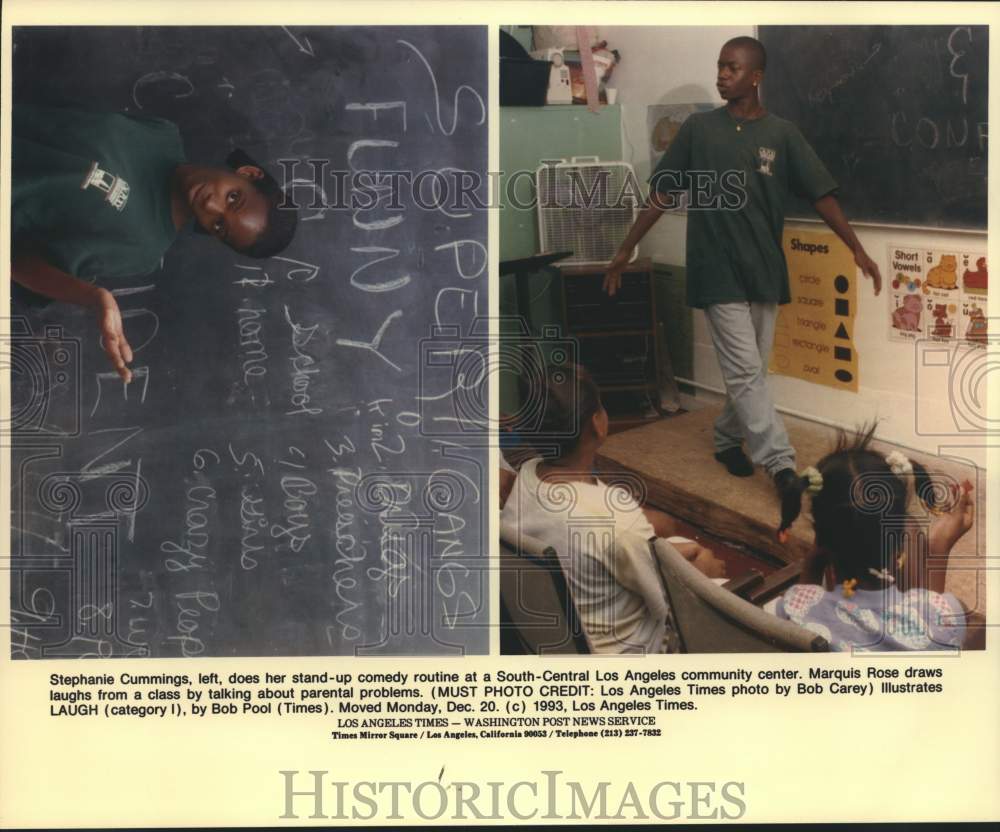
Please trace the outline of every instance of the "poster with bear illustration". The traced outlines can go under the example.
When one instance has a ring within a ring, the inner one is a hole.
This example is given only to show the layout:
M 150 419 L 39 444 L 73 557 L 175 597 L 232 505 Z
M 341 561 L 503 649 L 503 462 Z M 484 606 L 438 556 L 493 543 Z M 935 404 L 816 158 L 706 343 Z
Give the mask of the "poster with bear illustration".
M 898 341 L 928 339 L 981 347 L 986 345 L 988 275 L 987 260 L 984 254 L 961 250 L 930 250 L 906 246 L 888 245 L 889 317 L 889 338 Z

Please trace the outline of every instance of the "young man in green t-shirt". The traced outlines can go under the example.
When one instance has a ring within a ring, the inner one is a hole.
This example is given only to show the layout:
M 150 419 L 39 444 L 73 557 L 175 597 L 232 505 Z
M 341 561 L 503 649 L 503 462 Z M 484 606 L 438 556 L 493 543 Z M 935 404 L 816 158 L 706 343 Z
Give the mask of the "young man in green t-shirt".
M 177 126 L 161 119 L 112 113 L 95 113 L 15 105 L 12 120 L 12 280 L 39 295 L 95 309 L 106 354 L 124 382 L 131 380 L 132 351 L 124 334 L 121 316 L 113 294 L 93 281 L 149 274 L 160 266 L 162 257 L 184 225 L 193 219 L 196 230 L 212 235 L 239 252 L 255 258 L 273 257 L 289 244 L 296 229 L 297 211 L 278 207 L 283 197 L 277 182 L 240 150 L 232 152 L 227 160 L 232 170 L 187 163 Z
M 856 263 L 873 282 L 876 296 L 881 289 L 879 268 L 865 252 L 832 194 L 838 185 L 795 126 L 765 110 L 757 95 L 766 64 L 765 48 L 754 38 L 738 37 L 725 43 L 718 59 L 717 88 L 726 105 L 710 112 L 692 114 L 684 123 L 651 177 L 651 195 L 606 273 L 604 288 L 612 295 L 617 290 L 630 253 L 665 210 L 672 207 L 675 194 L 688 190 L 683 178 L 690 174 L 696 187 L 687 216 L 687 299 L 690 306 L 704 309 L 726 387 L 727 401 L 715 425 L 715 457 L 735 476 L 751 476 L 754 464 L 765 466 L 781 493 L 795 482 L 795 454 L 767 386 L 768 359 L 773 340 L 778 305 L 790 301 L 788 274 L 782 246 L 785 200 L 789 190 L 809 199 L 825 222 L 852 250 Z M 744 440 L 751 455 L 749 460 L 742 449 Z

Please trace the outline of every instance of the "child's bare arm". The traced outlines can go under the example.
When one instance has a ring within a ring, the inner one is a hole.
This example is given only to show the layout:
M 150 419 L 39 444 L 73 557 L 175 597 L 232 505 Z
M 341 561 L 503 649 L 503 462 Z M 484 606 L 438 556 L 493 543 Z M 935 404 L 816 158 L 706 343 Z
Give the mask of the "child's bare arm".
M 657 537 L 668 538 L 678 534 L 676 521 L 668 515 L 656 509 L 643 505 L 642 510 L 647 519 L 653 527 Z
M 954 545 L 971 529 L 974 519 L 974 503 L 971 495 L 973 490 L 971 483 L 965 482 L 961 487 L 956 486 L 952 496 L 955 502 L 951 510 L 940 516 L 933 522 L 929 531 L 929 552 L 932 558 L 946 558 L 950 553 Z M 943 592 L 945 588 L 946 569 L 927 569 L 924 582 L 920 580 L 922 576 L 917 576 L 918 585 L 923 582 L 927 589 L 936 592 Z
M 499 471 L 499 499 L 500 507 L 503 508 L 512 490 L 517 476 L 515 472 L 502 468 Z
M 676 542 L 672 544 L 679 553 L 695 567 L 709 578 L 726 578 L 726 567 L 724 562 L 715 556 L 711 550 L 692 541 L 686 543 Z
M 28 249 L 17 252 L 12 261 L 12 279 L 24 287 L 53 300 L 70 303 L 92 309 L 96 312 L 101 333 L 104 350 L 115 369 L 125 382 L 131 381 L 131 372 L 125 365 L 133 359 L 132 350 L 124 335 L 121 316 L 115 297 L 106 290 L 83 281 L 51 265 L 36 251 Z

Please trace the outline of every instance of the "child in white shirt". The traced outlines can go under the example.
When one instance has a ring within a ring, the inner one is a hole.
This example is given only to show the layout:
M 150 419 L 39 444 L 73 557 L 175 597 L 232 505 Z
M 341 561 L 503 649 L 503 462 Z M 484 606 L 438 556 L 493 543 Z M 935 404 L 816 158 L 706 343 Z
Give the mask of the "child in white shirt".
M 648 541 L 658 535 L 671 540 L 673 520 L 656 510 L 642 507 L 628 489 L 619 484 L 601 482 L 593 473 L 597 450 L 607 437 L 608 419 L 596 386 L 586 370 L 576 365 L 549 368 L 541 403 L 541 423 L 535 445 L 553 447 L 556 454 L 532 459 L 522 464 L 502 511 L 502 519 L 518 530 L 553 547 L 558 554 L 583 625 L 596 652 L 663 652 L 669 609 Z M 672 538 L 677 549 L 705 574 L 715 578 L 724 576 L 725 566 L 708 550 L 682 538 Z

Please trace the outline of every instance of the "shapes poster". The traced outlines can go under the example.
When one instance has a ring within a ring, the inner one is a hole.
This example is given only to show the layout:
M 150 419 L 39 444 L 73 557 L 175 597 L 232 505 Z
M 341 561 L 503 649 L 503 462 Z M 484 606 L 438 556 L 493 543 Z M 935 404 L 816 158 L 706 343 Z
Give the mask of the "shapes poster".
M 789 272 L 791 303 L 780 307 L 769 369 L 773 372 L 857 393 L 859 371 L 857 351 L 853 342 L 854 324 L 857 304 L 856 267 L 850 251 L 834 234 L 785 229 L 783 245 Z
M 986 255 L 963 250 L 918 249 L 913 247 L 890 245 L 888 249 L 889 272 L 886 276 L 889 290 L 889 336 L 892 341 L 926 339 L 957 343 L 975 347 L 985 347 L 987 331 L 988 285 L 988 268 Z

